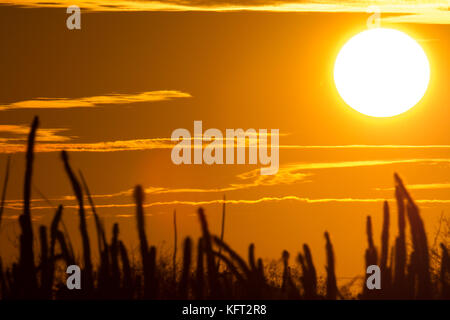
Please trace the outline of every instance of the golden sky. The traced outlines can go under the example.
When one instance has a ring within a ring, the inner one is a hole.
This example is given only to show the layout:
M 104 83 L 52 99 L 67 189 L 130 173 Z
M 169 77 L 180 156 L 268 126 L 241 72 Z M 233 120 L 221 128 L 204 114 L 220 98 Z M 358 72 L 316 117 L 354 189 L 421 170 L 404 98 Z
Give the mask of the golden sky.
M 36 225 L 49 222 L 58 203 L 66 206 L 64 222 L 74 240 L 78 237 L 75 203 L 57 151 L 69 150 L 73 167 L 82 170 L 108 230 L 113 222 L 120 222 L 122 237 L 136 247 L 134 211 L 131 190 L 138 182 L 147 189 L 146 207 L 149 241 L 169 250 L 172 245 L 172 211 L 176 208 L 180 237 L 200 234 L 195 211 L 199 204 L 205 207 L 213 233 L 220 231 L 222 198 L 226 195 L 227 213 L 225 240 L 243 254 L 250 242 L 255 242 L 257 255 L 278 259 L 285 248 L 295 255 L 303 243 L 309 243 L 318 266 L 323 266 L 325 257 L 323 231 L 329 231 L 336 251 L 338 277 L 347 277 L 363 271 L 363 254 L 365 247 L 365 217 L 372 214 L 376 236 L 381 231 L 382 200 L 389 200 L 394 214 L 393 173 L 398 172 L 404 179 L 421 209 L 428 232 L 432 235 L 442 212 L 448 214 L 450 206 L 449 64 L 448 59 L 450 30 L 447 1 L 423 1 L 411 9 L 412 1 L 283 2 L 277 1 L 181 1 L 116 1 L 114 6 L 105 6 L 105 1 L 71 1 L 90 11 L 82 16 L 82 30 L 70 31 L 65 26 L 65 0 L 55 5 L 25 1 L 0 1 L 0 36 L 2 40 L 0 84 L 0 178 L 8 155 L 12 155 L 12 168 L 1 245 L 15 254 L 16 218 L 21 208 L 25 138 L 33 115 L 39 114 L 42 126 L 37 137 L 33 201 L 33 215 Z M 412 110 L 393 118 L 377 119 L 362 115 L 345 105 L 335 89 L 332 73 L 334 61 L 339 50 L 350 37 L 367 28 L 367 5 L 381 5 L 384 25 L 404 31 L 417 40 L 428 55 L 431 68 L 431 81 L 426 95 Z M 173 165 L 170 158 L 172 131 L 180 127 L 193 131 L 193 120 L 203 120 L 203 128 L 255 128 L 280 129 L 280 169 L 276 176 L 260 176 L 258 165 Z M 393 213 L 393 236 L 396 221 Z

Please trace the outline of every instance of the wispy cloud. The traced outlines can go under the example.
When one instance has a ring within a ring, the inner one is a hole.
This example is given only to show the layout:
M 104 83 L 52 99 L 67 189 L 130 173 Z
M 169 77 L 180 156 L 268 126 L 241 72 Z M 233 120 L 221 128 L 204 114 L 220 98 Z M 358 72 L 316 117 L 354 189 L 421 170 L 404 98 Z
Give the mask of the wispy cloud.
M 188 187 L 182 188 L 157 187 L 153 186 L 145 189 L 146 194 L 165 194 L 188 193 L 221 193 L 263 186 L 273 186 L 283 184 L 290 184 L 301 181 L 308 182 L 308 178 L 313 175 L 307 171 L 315 170 L 344 168 L 348 168 L 374 166 L 400 164 L 421 164 L 450 163 L 450 159 L 426 158 L 421 159 L 380 160 L 352 161 L 324 162 L 298 163 L 281 166 L 277 175 L 261 176 L 258 169 L 253 170 L 237 175 L 239 182 L 230 184 L 227 186 L 216 188 L 192 188 Z M 131 188 L 126 190 L 109 194 L 95 194 L 91 196 L 94 198 L 112 198 L 124 196 L 129 196 L 133 193 Z M 67 196 L 59 199 L 54 199 L 55 201 L 74 200 L 73 196 Z M 411 189 L 417 188 L 413 186 Z
M 153 139 L 145 139 L 123 140 L 101 142 L 85 143 L 41 143 L 36 146 L 36 152 L 57 152 L 63 150 L 74 152 L 107 152 L 130 151 L 137 151 L 157 149 L 165 149 L 173 147 L 174 143 L 164 138 L 155 138 Z M 0 153 L 13 153 L 24 152 L 27 147 L 23 144 L 11 142 L 0 142 Z
M 438 24 L 450 24 L 450 13 L 448 10 L 448 1 L 447 4 L 447 9 L 437 10 L 429 10 L 428 12 L 424 12 L 419 14 L 412 14 L 395 16 L 385 17 L 381 19 L 382 22 L 395 23 L 407 23 Z
M 301 181 L 308 182 L 307 178 L 312 174 L 300 173 L 296 173 L 287 178 L 287 177 L 275 175 L 269 175 L 265 176 L 257 175 L 254 180 L 244 183 L 232 183 L 225 187 L 213 188 L 177 188 L 155 187 L 149 187 L 145 189 L 145 193 L 158 195 L 161 194 L 174 194 L 205 193 L 222 193 L 246 189 L 254 187 L 269 186 L 292 183 Z M 95 195 L 92 197 L 97 198 L 108 198 L 124 196 L 130 196 L 133 192 L 132 188 L 127 190 L 111 194 Z
M 218 199 L 202 201 L 177 200 L 169 201 L 158 201 L 144 204 L 143 207 L 170 206 L 176 206 L 180 205 L 191 206 L 203 206 L 219 204 L 236 205 L 250 205 L 268 202 L 273 202 L 292 201 L 310 204 L 337 203 L 377 203 L 385 201 L 395 201 L 395 199 L 375 198 L 318 198 L 300 197 L 293 195 L 287 195 L 280 197 L 263 197 L 255 199 Z M 112 208 L 116 209 L 121 208 L 130 208 L 135 207 L 135 203 L 122 203 L 118 204 L 97 204 L 96 208 L 108 209 Z M 419 204 L 450 204 L 450 199 L 415 199 L 415 202 Z M 4 207 L 11 210 L 22 210 L 22 203 L 9 203 Z M 33 206 L 32 210 L 43 210 L 54 209 L 54 206 Z M 66 205 L 64 209 L 76 209 L 79 207 L 75 205 Z
M 63 0 L 56 2 L 46 2 L 38 0 L 0 0 L 0 3 L 30 7 L 67 7 L 75 4 L 86 10 L 93 11 L 239 11 L 243 10 L 254 11 L 293 12 L 366 12 L 369 6 L 376 6 L 382 13 L 404 13 L 409 15 L 393 18 L 391 22 L 441 23 L 450 24 L 450 17 L 448 11 L 448 0 L 421 0 L 417 1 L 385 0 L 360 1 L 354 0 L 259 0 L 252 1 L 248 0 L 162 0 L 158 1 L 146 0 L 137 1 L 125 0 L 117 0 L 113 2 L 106 0 L 85 0 L 71 1 Z
M 36 152 L 57 152 L 63 150 L 74 152 L 111 152 L 134 151 L 140 151 L 158 149 L 171 149 L 178 143 L 168 138 L 161 138 L 135 139 L 127 140 L 105 141 L 98 142 L 82 143 L 73 142 L 69 143 L 53 143 L 49 144 L 41 143 L 36 146 Z M 311 149 L 321 149 L 325 150 L 336 149 L 336 150 L 343 149 L 450 149 L 450 145 L 333 145 L 279 145 L 280 149 L 306 150 Z M 0 138 L 0 153 L 16 153 L 25 151 L 25 145 L 19 143 L 15 143 L 15 139 L 10 139 Z M 38 132 L 47 130 L 49 133 L 37 133 L 43 137 L 53 131 L 54 134 L 64 131 L 68 129 L 40 129 Z M 41 139 L 40 141 L 47 142 L 55 141 L 56 142 L 62 142 L 72 139 L 69 137 L 63 137 L 53 140 L 49 137 L 45 140 Z M 20 126 L 22 133 L 27 133 L 29 129 L 24 126 Z M 224 151 L 228 147 L 227 144 L 223 144 Z M 204 143 L 202 147 L 206 147 L 209 143 Z M 191 140 L 197 139 L 192 136 Z M 281 137 L 287 134 L 280 134 Z M 224 137 L 223 141 L 227 140 Z
M 450 149 L 450 145 L 284 145 L 279 148 L 292 149 Z
M 427 190 L 446 189 L 450 189 L 450 183 L 446 182 L 447 183 L 439 183 L 419 184 L 410 184 L 408 185 L 408 189 L 415 190 Z M 392 191 L 395 189 L 392 187 L 388 187 L 386 188 L 375 188 L 375 190 L 380 191 Z
M 252 188 L 259 187 L 264 187 L 302 182 L 303 183 L 311 182 L 310 178 L 314 174 L 307 171 L 327 169 L 388 165 L 397 164 L 428 164 L 445 163 L 450 164 L 450 159 L 406 159 L 402 160 L 379 160 L 357 161 L 318 163 L 302 163 L 285 165 L 281 167 L 276 175 L 266 176 L 259 175 L 258 169 L 250 171 L 237 175 L 238 182 L 221 187 L 211 188 L 197 188 L 193 187 L 175 188 L 153 186 L 145 188 L 145 193 L 150 195 L 204 193 L 204 194 L 217 193 L 224 193 Z M 121 191 L 107 194 L 93 194 L 92 197 L 98 199 L 107 199 L 125 197 L 130 197 L 133 192 L 133 188 Z M 408 189 L 431 189 L 450 188 L 450 183 L 436 183 L 434 184 L 424 184 L 408 185 Z M 48 200 L 54 202 L 75 201 L 74 196 L 70 195 Z M 23 202 L 20 200 L 7 200 L 6 203 L 18 205 Z M 392 191 L 394 188 L 376 188 L 377 191 Z M 32 201 L 36 203 L 49 201 L 46 199 L 33 199 Z
M 159 91 L 151 91 L 133 94 L 112 94 L 97 96 L 74 98 L 39 98 L 15 102 L 8 104 L 0 105 L 0 111 L 4 110 L 21 109 L 56 109 L 79 108 L 89 108 L 107 105 L 136 103 L 141 102 L 148 102 L 163 101 L 176 98 L 188 98 L 192 96 L 188 93 L 174 90 L 163 90 Z
M 12 136 L 8 138 L 0 138 L 0 150 L 2 150 L 2 144 L 12 141 L 25 141 L 30 129 L 28 125 L 0 125 L 0 133 Z M 38 130 L 37 137 L 37 141 L 48 142 L 61 142 L 70 140 L 74 137 L 60 135 L 60 133 L 67 131 L 69 129 L 63 128 L 43 128 Z
M 387 160 L 375 160 L 353 161 L 324 162 L 294 163 L 281 167 L 275 177 L 281 181 L 288 181 L 294 179 L 299 173 L 311 170 L 322 169 L 348 168 L 361 167 L 374 166 L 398 164 L 421 163 L 450 163 L 450 159 L 444 158 L 422 158 L 420 159 L 409 159 Z M 239 175 L 238 177 L 242 179 L 253 179 L 259 177 L 259 169 L 255 169 Z

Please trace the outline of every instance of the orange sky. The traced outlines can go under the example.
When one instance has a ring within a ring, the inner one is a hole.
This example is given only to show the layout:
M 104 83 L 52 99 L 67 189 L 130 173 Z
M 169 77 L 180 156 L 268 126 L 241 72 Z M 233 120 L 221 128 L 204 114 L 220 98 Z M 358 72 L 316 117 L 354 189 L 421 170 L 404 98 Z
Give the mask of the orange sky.
M 448 59 L 450 30 L 446 23 L 385 24 L 410 34 L 419 41 L 431 63 L 431 81 L 426 95 L 416 107 L 397 117 L 381 119 L 367 117 L 349 108 L 339 97 L 333 84 L 332 67 L 338 51 L 351 36 L 366 29 L 367 13 L 247 12 L 99 12 L 82 14 L 82 29 L 74 32 L 65 29 L 65 8 L 18 8 L 6 6 L 0 9 L 0 36 L 2 40 L 0 84 L 0 178 L 9 152 L 13 156 L 7 207 L 2 225 L 1 247 L 15 257 L 18 231 L 15 217 L 20 213 L 24 162 L 23 146 L 28 126 L 34 114 L 40 115 L 42 127 L 39 133 L 34 177 L 33 214 L 36 224 L 49 223 L 56 205 L 62 202 L 66 207 L 64 221 L 74 241 L 78 238 L 76 213 L 70 187 L 57 151 L 70 150 L 73 167 L 82 170 L 108 229 L 116 221 L 120 222 L 122 237 L 136 247 L 134 209 L 130 191 L 138 182 L 147 188 L 148 239 L 169 251 L 172 246 L 172 210 L 177 209 L 179 237 L 200 234 L 195 211 L 199 203 L 206 208 L 212 231 L 218 233 L 220 229 L 221 200 L 225 194 L 228 202 L 225 240 L 243 254 L 250 242 L 255 242 L 257 255 L 269 258 L 280 258 L 283 248 L 296 255 L 304 241 L 310 244 L 318 269 L 325 264 L 323 231 L 329 231 L 335 248 L 338 277 L 349 277 L 363 271 L 363 252 L 365 248 L 365 216 L 372 215 L 377 239 L 381 228 L 382 199 L 393 199 L 393 173 L 398 172 L 404 179 L 421 208 L 427 230 L 433 235 L 442 211 L 447 215 L 450 208 L 449 69 Z M 276 176 L 259 176 L 259 165 L 174 166 L 170 158 L 170 135 L 175 128 L 193 129 L 193 120 L 203 120 L 203 128 L 255 128 L 280 129 L 280 170 Z M 391 202 L 393 213 L 391 240 L 395 233 L 395 204 Z M 43 201 L 39 193 L 51 202 Z

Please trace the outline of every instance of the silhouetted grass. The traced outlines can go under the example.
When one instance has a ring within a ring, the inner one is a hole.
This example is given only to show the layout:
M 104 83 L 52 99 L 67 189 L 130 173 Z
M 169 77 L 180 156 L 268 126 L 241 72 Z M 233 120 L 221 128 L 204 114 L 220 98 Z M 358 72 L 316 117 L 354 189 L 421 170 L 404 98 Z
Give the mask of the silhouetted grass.
M 383 220 L 380 255 L 374 243 L 371 216 L 367 217 L 366 227 L 368 246 L 365 253 L 366 267 L 375 264 L 381 266 L 382 290 L 368 290 L 364 283 L 358 296 L 349 296 L 347 287 L 338 288 L 335 267 L 336 262 L 330 235 L 325 231 L 326 279 L 318 278 L 311 251 L 307 243 L 303 245 L 303 252 L 296 254 L 300 274 L 289 263 L 290 253 L 284 250 L 281 255 L 282 271 L 279 275 L 280 281 L 274 281 L 268 271 L 271 266 L 264 266 L 262 258 L 255 258 L 255 244 L 249 244 L 247 261 L 224 241 L 225 203 L 222 212 L 222 225 L 220 237 L 210 233 L 204 208 L 197 209 L 202 235 L 195 246 L 194 240 L 188 237 L 184 240 L 181 269 L 176 264 L 177 223 L 175 211 L 173 216 L 174 238 L 175 243 L 171 269 L 166 268 L 158 257 L 156 247 L 148 244 L 144 210 L 144 192 L 141 186 L 135 186 L 134 195 L 136 206 L 136 223 L 140 252 L 140 262 L 130 263 L 128 250 L 120 239 L 119 224 L 113 224 L 111 243 L 106 240 L 104 228 L 96 209 L 86 181 L 80 171 L 81 184 L 73 172 L 66 152 L 62 152 L 62 161 L 78 203 L 80 224 L 79 228 L 82 244 L 82 262 L 77 261 L 67 234 L 59 229 L 64 207 L 58 206 L 50 226 L 39 226 L 40 255 L 36 267 L 33 246 L 34 239 L 32 230 L 30 201 L 35 139 L 39 119 L 34 118 L 28 140 L 24 187 L 24 212 L 18 219 L 21 228 L 19 261 L 8 267 L 3 265 L 0 258 L 0 295 L 2 299 L 157 299 L 331 299 L 347 298 L 374 299 L 450 299 L 450 259 L 448 249 L 442 242 L 440 248 L 439 271 L 431 277 L 430 262 L 430 251 L 424 225 L 417 207 L 398 175 L 394 175 L 398 217 L 398 232 L 393 247 L 389 245 L 390 210 L 387 201 L 383 207 Z M 87 195 L 94 217 L 100 261 L 97 267 L 91 262 L 91 249 L 84 206 L 83 189 Z M 73 264 L 81 264 L 83 273 L 82 290 L 68 290 L 62 277 L 55 276 L 58 265 L 63 268 Z M 4 204 L 9 171 L 8 159 L 0 208 L 0 220 Z M 411 231 L 412 249 L 408 257 L 406 247 L 406 223 Z
M 9 178 L 10 162 L 10 156 L 8 156 L 7 161 L 6 167 L 4 180 L 2 193 L 0 205 L 0 227 L 1 225 L 2 217 L 4 209 L 4 207 L 6 196 L 8 182 Z

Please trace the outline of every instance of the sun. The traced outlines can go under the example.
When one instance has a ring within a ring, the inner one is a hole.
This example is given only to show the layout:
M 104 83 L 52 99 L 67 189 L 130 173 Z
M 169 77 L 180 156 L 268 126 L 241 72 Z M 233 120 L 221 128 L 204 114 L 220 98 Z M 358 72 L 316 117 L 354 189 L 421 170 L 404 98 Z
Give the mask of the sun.
M 405 112 L 417 104 L 426 92 L 430 77 L 430 68 L 426 54 L 418 43 L 408 35 L 395 29 L 375 28 L 360 33 L 349 40 L 342 48 L 337 56 L 334 68 L 334 79 L 337 90 L 344 101 L 355 110 L 366 115 L 376 117 L 391 117 Z

